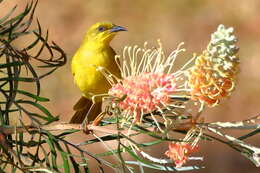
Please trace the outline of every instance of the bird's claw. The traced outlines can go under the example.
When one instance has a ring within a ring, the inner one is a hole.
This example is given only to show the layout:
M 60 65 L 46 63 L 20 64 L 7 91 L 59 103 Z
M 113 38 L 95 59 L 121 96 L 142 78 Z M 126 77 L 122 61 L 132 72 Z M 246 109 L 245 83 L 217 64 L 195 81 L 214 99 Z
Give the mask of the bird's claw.
M 80 126 L 80 127 L 83 131 L 85 134 L 90 134 L 91 132 L 92 131 L 88 129 L 88 123 L 87 122 L 83 122 Z

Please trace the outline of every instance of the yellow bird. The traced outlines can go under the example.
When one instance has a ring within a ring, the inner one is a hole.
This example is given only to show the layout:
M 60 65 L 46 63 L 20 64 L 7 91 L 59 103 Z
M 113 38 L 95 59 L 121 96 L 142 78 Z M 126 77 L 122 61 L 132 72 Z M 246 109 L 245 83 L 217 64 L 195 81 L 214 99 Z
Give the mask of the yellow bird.
M 74 55 L 72 59 L 71 65 L 72 73 L 74 77 L 74 81 L 79 88 L 83 95 L 78 102 L 74 105 L 73 109 L 76 111 L 72 118 L 71 117 L 70 123 L 82 123 L 88 113 L 87 122 L 92 121 L 98 116 L 101 111 L 102 100 L 99 96 L 94 99 L 95 103 L 89 113 L 89 110 L 93 102 L 92 103 L 93 96 L 106 93 L 112 87 L 101 72 L 97 70 L 97 67 L 103 67 L 116 76 L 120 78 L 120 72 L 115 60 L 115 56 L 116 54 L 109 44 L 110 42 L 119 31 L 125 31 L 127 30 L 123 27 L 115 25 L 109 22 L 99 22 L 90 27 L 85 36 L 81 45 Z

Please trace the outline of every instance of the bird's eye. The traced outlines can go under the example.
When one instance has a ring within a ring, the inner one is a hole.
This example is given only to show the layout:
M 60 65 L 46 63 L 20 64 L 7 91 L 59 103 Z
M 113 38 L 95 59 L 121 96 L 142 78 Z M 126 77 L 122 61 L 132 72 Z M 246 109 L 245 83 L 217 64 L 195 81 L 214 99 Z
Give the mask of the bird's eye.
M 98 31 L 101 32 L 105 31 L 105 27 L 104 26 L 100 26 L 99 28 L 98 26 Z

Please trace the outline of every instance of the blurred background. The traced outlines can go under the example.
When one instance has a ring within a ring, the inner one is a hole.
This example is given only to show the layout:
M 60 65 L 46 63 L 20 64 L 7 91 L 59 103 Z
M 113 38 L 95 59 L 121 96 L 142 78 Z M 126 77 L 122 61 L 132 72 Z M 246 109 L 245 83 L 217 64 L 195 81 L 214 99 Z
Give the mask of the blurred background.
M 227 121 L 242 120 L 254 116 L 260 112 L 260 48 L 260 1 L 256 0 L 244 0 L 240 1 L 234 0 L 221 0 L 215 1 L 199 0 L 184 0 L 180 1 L 168 0 L 155 1 L 145 0 L 79 0 L 75 1 L 71 0 L 45 0 L 40 2 L 39 0 L 35 15 L 39 20 L 43 29 L 51 31 L 49 38 L 57 43 L 67 54 L 69 60 L 67 64 L 52 75 L 46 78 L 42 82 L 42 96 L 50 98 L 51 102 L 45 105 L 55 114 L 60 116 L 62 122 L 67 122 L 73 113 L 72 106 L 81 95 L 79 90 L 73 83 L 73 79 L 70 70 L 70 62 L 71 58 L 79 46 L 84 35 L 88 27 L 99 21 L 111 21 L 116 24 L 127 28 L 129 32 L 123 32 L 118 34 L 111 44 L 119 55 L 125 45 L 142 45 L 146 41 L 154 45 L 157 39 L 160 39 L 166 52 L 169 53 L 174 50 L 180 42 L 185 42 L 184 47 L 188 50 L 181 56 L 179 61 L 183 63 L 187 59 L 191 57 L 193 53 L 200 53 L 206 46 L 210 38 L 210 34 L 215 31 L 218 25 L 221 24 L 234 27 L 235 33 L 239 40 L 238 44 L 240 48 L 239 54 L 241 59 L 241 70 L 239 75 L 237 88 L 229 99 L 223 100 L 219 106 L 214 108 L 208 108 L 204 113 L 205 121 L 209 122 L 214 121 Z M 201 142 L 201 151 L 196 155 L 204 156 L 204 162 L 202 163 L 206 168 L 197 172 L 216 172 L 227 173 L 231 172 L 242 173 L 248 172 L 255 173 L 260 171 L 251 162 L 230 148 L 222 144 L 215 142 Z M 10 0 L 0 3 L 1 16 L 4 16 L 13 6 L 18 5 L 17 12 L 21 11 L 29 1 L 21 0 Z M 260 145 L 260 135 L 246 141 L 259 147 Z M 160 147 L 154 155 L 163 157 L 162 153 L 166 150 L 166 145 L 164 148 Z M 235 131 L 231 133 L 240 136 L 246 132 L 237 132 Z M 94 152 L 100 147 L 93 147 L 89 149 Z M 75 140 L 83 137 L 81 136 L 75 136 Z M 92 169 L 95 170 L 95 164 Z

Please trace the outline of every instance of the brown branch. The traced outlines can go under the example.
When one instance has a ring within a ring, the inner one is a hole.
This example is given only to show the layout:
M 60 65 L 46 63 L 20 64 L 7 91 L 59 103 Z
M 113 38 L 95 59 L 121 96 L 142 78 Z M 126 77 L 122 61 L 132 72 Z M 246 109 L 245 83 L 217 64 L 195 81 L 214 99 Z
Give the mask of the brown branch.
M 81 126 L 81 124 L 75 124 L 63 123 L 59 123 L 61 124 L 51 125 L 47 125 L 39 127 L 31 126 L 16 127 L 12 126 L 0 126 L 0 133 L 7 135 L 18 133 L 26 133 L 32 131 L 39 130 L 56 131 L 75 130 L 83 130 Z M 117 134 L 119 130 L 109 129 L 106 127 L 101 126 L 87 125 L 87 129 L 90 131 L 101 132 L 109 134 Z M 129 133 L 131 134 L 135 132 L 136 131 L 123 130 L 120 132 L 125 133 Z M 152 130 L 151 128 L 150 130 Z
M 256 116 L 251 118 L 243 121 L 235 122 L 226 122 L 204 123 L 199 123 L 193 122 L 187 121 L 189 122 L 180 123 L 173 128 L 172 130 L 188 130 L 192 127 L 196 126 L 197 127 L 201 127 L 216 126 L 220 128 L 233 129 L 254 129 L 259 128 L 260 124 L 259 125 L 258 121 L 260 118 L 259 114 Z M 16 126 L 0 126 L 0 133 L 7 135 L 18 133 L 24 133 L 37 130 L 55 131 L 76 130 L 86 130 L 82 128 L 81 124 L 80 124 L 59 123 L 61 124 L 50 125 L 46 125 L 38 127 L 30 125 L 26 126 L 14 127 Z M 87 126 L 87 130 L 91 131 L 96 132 L 100 132 L 108 134 L 117 134 L 119 130 L 115 129 L 110 129 L 106 127 L 102 126 L 97 126 L 90 124 L 88 125 Z M 121 130 L 121 133 L 128 134 L 132 134 L 136 132 L 137 131 L 131 130 Z M 146 129 L 152 131 L 155 129 L 151 128 Z
M 0 133 L 2 133 L 8 135 L 16 133 L 24 133 L 36 130 L 40 130 L 41 129 L 51 131 L 71 130 L 73 129 L 80 130 L 80 124 L 70 124 L 62 123 L 60 124 L 53 125 L 49 125 L 38 127 L 29 125 L 27 126 L 18 127 L 12 126 L 0 126 Z

